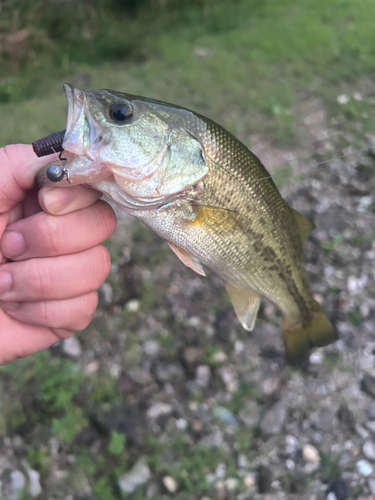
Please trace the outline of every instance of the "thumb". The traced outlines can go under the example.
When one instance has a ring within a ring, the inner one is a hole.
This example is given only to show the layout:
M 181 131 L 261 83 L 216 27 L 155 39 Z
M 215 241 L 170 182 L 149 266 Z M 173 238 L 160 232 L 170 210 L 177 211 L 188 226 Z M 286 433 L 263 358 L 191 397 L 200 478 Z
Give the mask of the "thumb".
M 43 166 L 53 159 L 52 154 L 48 159 L 44 158 L 38 158 L 34 152 L 31 145 L 18 144 L 16 145 L 9 145 L 0 149 L 0 214 L 10 210 L 16 204 L 23 200 L 26 191 L 34 187 L 34 181 L 37 171 Z

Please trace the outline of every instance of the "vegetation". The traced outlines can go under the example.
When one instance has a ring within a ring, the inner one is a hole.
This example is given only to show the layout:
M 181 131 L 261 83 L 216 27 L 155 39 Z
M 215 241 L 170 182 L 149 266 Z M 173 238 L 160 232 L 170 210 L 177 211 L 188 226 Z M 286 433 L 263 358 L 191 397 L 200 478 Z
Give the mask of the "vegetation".
M 10 0 L 1 2 L 0 39 L 0 96 L 2 119 L 0 131 L 1 143 L 20 140 L 27 141 L 63 126 L 65 111 L 60 89 L 62 81 L 70 81 L 84 87 L 107 87 L 175 102 L 199 110 L 222 123 L 248 143 L 250 134 L 265 132 L 278 141 L 297 142 L 299 124 L 295 122 L 300 104 L 308 96 L 320 96 L 337 121 L 345 126 L 354 121 L 366 130 L 374 129 L 374 114 L 366 99 L 353 100 L 353 93 L 357 91 L 373 99 L 375 90 L 364 79 L 375 72 L 375 32 L 373 28 L 375 5 L 371 0 L 285 0 L 279 1 L 239 0 L 231 2 L 229 15 L 227 1 L 197 0 L 192 2 L 172 0 L 115 1 L 51 0 Z M 348 102 L 343 105 L 337 104 L 337 96 L 344 92 L 349 95 Z

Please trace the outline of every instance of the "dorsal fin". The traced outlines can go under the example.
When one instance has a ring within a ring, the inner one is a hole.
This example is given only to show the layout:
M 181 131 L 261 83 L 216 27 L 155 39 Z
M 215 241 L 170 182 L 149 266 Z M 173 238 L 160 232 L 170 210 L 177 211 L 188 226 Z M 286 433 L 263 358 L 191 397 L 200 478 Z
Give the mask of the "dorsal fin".
M 298 226 L 302 243 L 304 243 L 308 237 L 311 232 L 315 229 L 315 227 L 314 223 L 293 209 L 292 210 L 293 214 L 296 222 Z
M 254 292 L 236 287 L 226 282 L 223 282 L 228 292 L 238 319 L 242 325 L 246 330 L 251 331 L 254 327 L 260 303 L 261 299 L 260 295 Z

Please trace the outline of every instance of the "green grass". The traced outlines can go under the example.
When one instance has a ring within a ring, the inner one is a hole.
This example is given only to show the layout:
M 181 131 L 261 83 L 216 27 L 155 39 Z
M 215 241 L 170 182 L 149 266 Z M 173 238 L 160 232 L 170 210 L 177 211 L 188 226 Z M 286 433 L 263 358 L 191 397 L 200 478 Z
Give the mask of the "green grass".
M 85 60 L 83 48 L 62 44 L 58 59 L 51 60 L 51 52 L 43 50 L 17 74 L 12 74 L 0 80 L 0 91 L 6 87 L 8 103 L 1 104 L 0 144 L 18 141 L 30 141 L 47 133 L 65 127 L 66 107 L 60 89 L 62 82 L 72 80 L 85 85 L 83 74 L 91 75 L 91 88 L 106 87 L 165 100 L 195 109 L 217 120 L 250 145 L 249 134 L 262 133 L 277 141 L 291 143 L 296 140 L 296 116 L 299 102 L 308 95 L 321 97 L 336 120 L 343 126 L 358 120 L 367 131 L 375 125 L 374 104 L 351 100 L 345 105 L 339 105 L 336 100 L 339 93 L 358 90 L 364 77 L 375 75 L 375 31 L 373 27 L 375 4 L 370 0 L 317 0 L 249 1 L 241 0 L 230 6 L 225 1 L 196 3 L 179 9 L 171 8 L 148 15 L 141 11 L 134 20 L 118 15 L 116 20 L 107 18 L 108 31 L 122 39 L 126 30 L 130 31 L 137 44 L 138 53 L 105 53 L 105 63 L 100 42 L 94 37 Z

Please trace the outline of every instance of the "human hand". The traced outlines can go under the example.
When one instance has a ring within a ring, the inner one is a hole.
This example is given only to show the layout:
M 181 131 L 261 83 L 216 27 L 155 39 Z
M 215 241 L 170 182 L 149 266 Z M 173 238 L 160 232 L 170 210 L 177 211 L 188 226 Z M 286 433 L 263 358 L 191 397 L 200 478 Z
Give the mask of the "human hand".
M 97 288 L 105 281 L 110 269 L 110 259 L 108 250 L 100 244 L 112 234 L 117 224 L 113 209 L 106 203 L 99 200 L 101 193 L 82 186 L 67 188 L 43 188 L 38 192 L 34 187 L 35 173 L 46 163 L 46 159 L 36 157 L 30 145 L 13 145 L 0 149 L 0 348 L 0 365 L 46 348 L 60 340 L 71 336 L 88 325 L 97 307 Z

